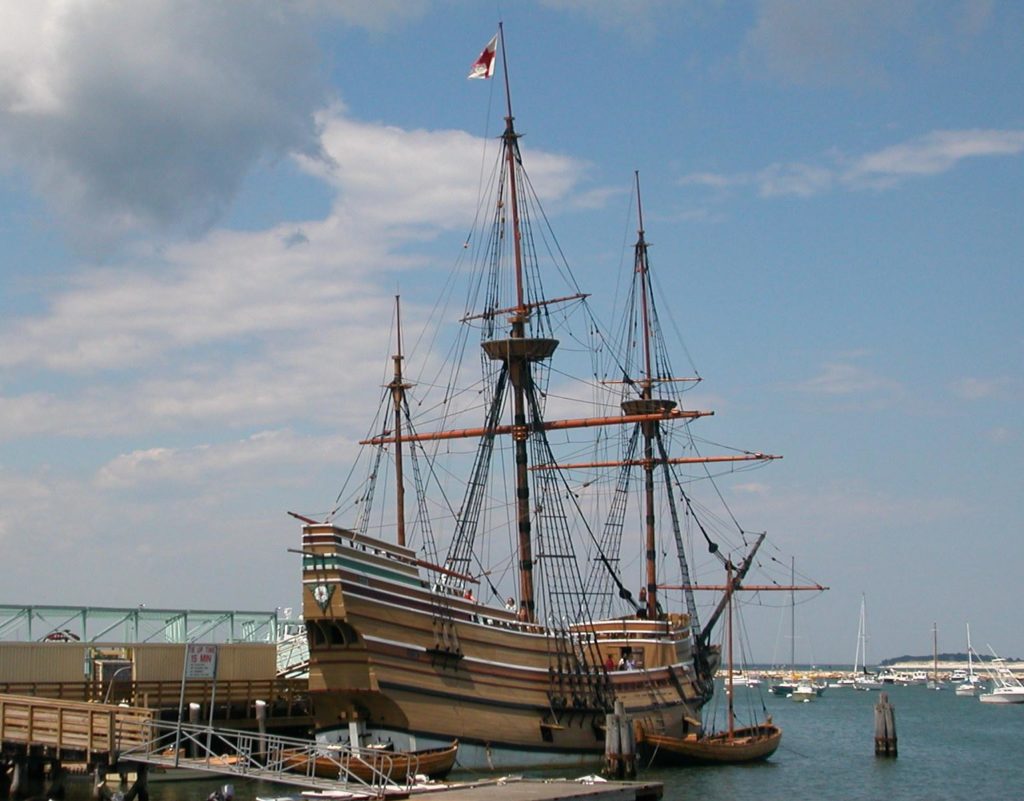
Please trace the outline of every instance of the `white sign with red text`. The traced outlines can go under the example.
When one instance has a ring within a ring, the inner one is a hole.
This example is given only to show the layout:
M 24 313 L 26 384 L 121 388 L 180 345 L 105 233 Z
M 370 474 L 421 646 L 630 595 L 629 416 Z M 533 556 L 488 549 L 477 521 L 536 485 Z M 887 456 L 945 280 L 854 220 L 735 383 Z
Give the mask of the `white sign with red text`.
M 212 680 L 216 678 L 217 655 L 217 646 L 212 644 L 193 644 L 188 645 L 185 667 L 185 679 L 205 679 Z

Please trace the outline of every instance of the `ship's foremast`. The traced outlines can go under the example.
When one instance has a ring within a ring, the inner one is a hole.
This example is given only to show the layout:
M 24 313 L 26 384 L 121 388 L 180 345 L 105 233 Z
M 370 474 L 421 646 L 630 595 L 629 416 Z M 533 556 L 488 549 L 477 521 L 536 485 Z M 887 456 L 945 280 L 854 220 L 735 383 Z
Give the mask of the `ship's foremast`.
M 396 296 L 395 301 L 397 353 L 393 356 L 393 379 L 388 385 L 391 391 L 393 407 L 395 480 L 396 492 L 396 536 L 398 545 L 406 547 L 406 521 L 403 453 L 402 447 L 403 439 L 403 408 L 406 390 L 411 386 L 403 380 L 402 363 L 403 362 L 401 333 L 400 299 Z

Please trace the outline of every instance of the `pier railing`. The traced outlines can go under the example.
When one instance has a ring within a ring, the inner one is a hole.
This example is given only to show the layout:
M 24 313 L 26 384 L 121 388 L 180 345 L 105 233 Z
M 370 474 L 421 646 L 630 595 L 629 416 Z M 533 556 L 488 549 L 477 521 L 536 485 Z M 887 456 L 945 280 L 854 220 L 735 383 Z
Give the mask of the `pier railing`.
M 126 703 L 158 710 L 177 709 L 181 700 L 182 686 L 180 680 L 172 681 L 116 681 L 108 684 L 96 681 L 60 682 L 0 682 L 0 695 L 28 696 L 69 701 Z M 218 680 L 214 691 L 213 681 L 192 681 L 186 682 L 184 702 L 189 703 L 209 704 L 212 699 L 218 707 L 228 711 L 251 709 L 256 700 L 261 700 L 281 707 L 285 715 L 307 715 L 308 680 L 301 679 L 271 678 L 255 680 Z
M 304 632 L 279 640 L 277 650 L 277 673 L 279 677 L 298 678 L 308 678 L 309 658 L 308 640 Z
M 178 768 L 264 780 L 310 788 L 347 792 L 363 796 L 383 797 L 388 790 L 408 789 L 414 778 L 411 770 L 402 776 L 401 784 L 392 779 L 397 774 L 393 758 L 387 752 L 339 746 L 325 746 L 311 741 L 246 731 L 154 720 L 146 722 L 149 734 L 136 746 L 121 751 L 120 760 L 161 766 L 169 769 Z
M 150 726 L 156 713 L 152 710 L 82 702 L 20 697 L 0 694 L 0 742 L 6 748 L 13 745 L 44 749 L 59 756 L 68 755 L 83 756 L 85 760 L 92 761 L 94 756 L 102 755 L 106 758 L 126 748 L 146 747 L 152 734 Z

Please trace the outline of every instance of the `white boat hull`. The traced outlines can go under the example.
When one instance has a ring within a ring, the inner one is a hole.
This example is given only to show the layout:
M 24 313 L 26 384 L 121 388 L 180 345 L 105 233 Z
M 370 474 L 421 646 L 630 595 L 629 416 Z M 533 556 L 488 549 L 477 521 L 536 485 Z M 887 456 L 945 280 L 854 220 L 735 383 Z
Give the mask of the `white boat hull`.
M 983 703 L 1000 704 L 1024 704 L 1024 689 L 1012 692 L 1001 692 L 1000 688 L 990 693 L 986 693 L 979 696 L 979 700 Z

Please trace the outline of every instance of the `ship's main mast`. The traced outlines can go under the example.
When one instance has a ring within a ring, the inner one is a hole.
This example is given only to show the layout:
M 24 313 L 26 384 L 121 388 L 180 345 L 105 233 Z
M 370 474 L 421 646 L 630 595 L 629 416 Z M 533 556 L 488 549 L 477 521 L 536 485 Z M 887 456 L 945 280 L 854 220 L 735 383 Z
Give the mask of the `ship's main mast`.
M 516 178 L 516 164 L 518 153 L 518 137 L 514 128 L 507 64 L 503 39 L 503 29 L 499 26 L 507 104 L 506 126 L 503 141 L 507 170 L 509 203 L 511 208 L 516 292 L 516 308 L 511 317 L 511 338 L 506 347 L 499 347 L 503 343 L 492 341 L 484 344 L 484 349 L 492 359 L 504 359 L 507 364 L 513 392 L 513 434 L 515 457 L 515 481 L 518 535 L 520 600 L 531 623 L 536 617 L 536 607 L 534 595 L 531 516 L 527 442 L 526 395 L 527 388 L 532 379 L 529 361 L 548 357 L 553 353 L 557 344 L 554 340 L 548 340 L 538 349 L 539 341 L 526 337 L 525 329 L 530 310 L 525 305 L 522 262 L 522 251 Z

